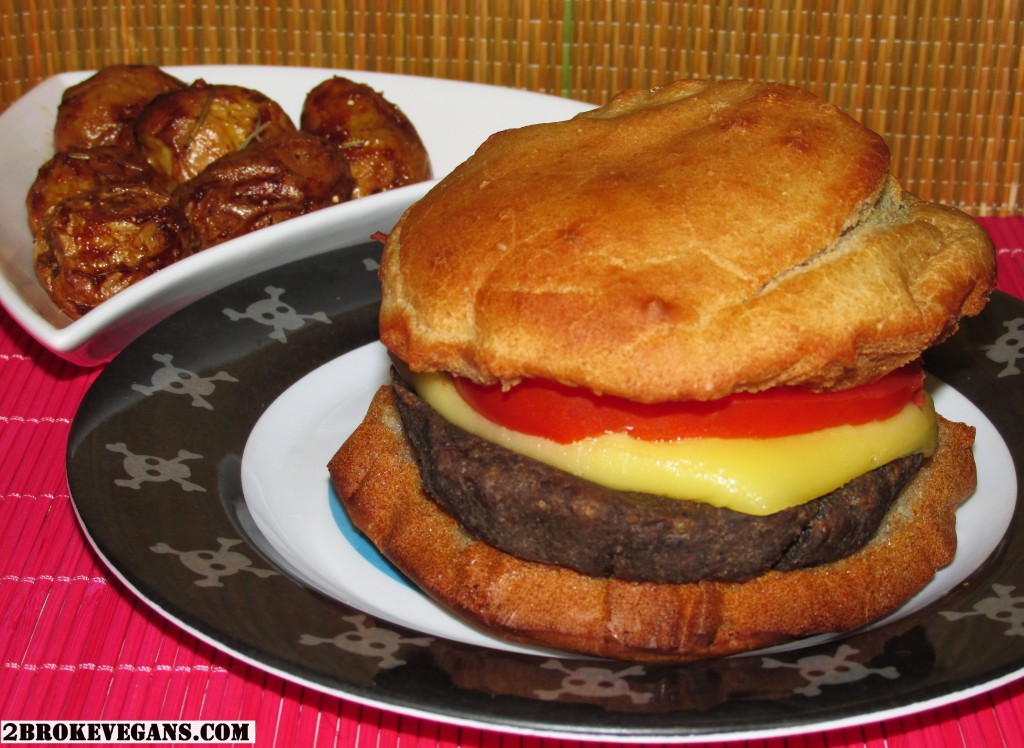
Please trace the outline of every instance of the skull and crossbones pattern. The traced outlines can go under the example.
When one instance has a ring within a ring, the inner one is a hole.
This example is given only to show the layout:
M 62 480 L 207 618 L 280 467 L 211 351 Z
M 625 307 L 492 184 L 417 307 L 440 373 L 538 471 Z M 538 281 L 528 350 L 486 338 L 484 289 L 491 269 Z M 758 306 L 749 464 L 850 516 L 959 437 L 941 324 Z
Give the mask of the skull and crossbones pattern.
M 366 616 L 360 614 L 351 616 L 343 616 L 342 619 L 352 624 L 354 628 L 330 638 L 323 638 L 310 634 L 303 634 L 300 638 L 300 643 L 309 646 L 315 646 L 323 644 L 330 644 L 344 651 L 361 656 L 379 658 L 379 668 L 388 669 L 403 665 L 407 662 L 397 656 L 403 647 L 410 646 L 426 647 L 434 640 L 430 637 L 418 637 L 408 638 L 395 631 L 378 626 Z
M 652 694 L 635 691 L 627 678 L 635 676 L 644 676 L 645 668 L 636 665 L 616 670 L 610 668 L 591 665 L 581 665 L 570 668 L 560 661 L 553 659 L 543 663 L 540 667 L 561 672 L 563 676 L 559 689 L 538 689 L 533 692 L 540 699 L 553 701 L 565 696 L 588 699 L 603 700 L 614 698 L 627 698 L 635 704 L 643 704 L 651 701 Z
M 124 456 L 122 463 L 128 479 L 114 479 L 114 485 L 139 490 L 143 483 L 152 482 L 156 483 L 175 482 L 185 491 L 194 491 L 205 492 L 205 488 L 188 480 L 191 476 L 191 469 L 183 463 L 187 460 L 201 459 L 202 455 L 196 454 L 183 449 L 179 450 L 176 457 L 168 459 L 153 455 L 137 454 L 130 451 L 125 443 L 107 443 L 106 449 Z
M 226 372 L 221 371 L 207 377 L 203 377 L 196 373 L 173 364 L 173 356 L 169 354 L 154 354 L 152 358 L 163 365 L 154 371 L 151 378 L 151 386 L 133 384 L 132 389 L 149 397 L 157 392 L 190 396 L 192 406 L 212 410 L 213 406 L 206 398 L 214 393 L 217 382 L 237 382 L 238 380 Z
M 160 554 L 169 554 L 177 556 L 182 564 L 200 577 L 194 584 L 200 587 L 223 587 L 222 578 L 245 572 L 260 578 L 265 578 L 278 575 L 275 571 L 256 567 L 250 558 L 234 548 L 243 542 L 239 539 L 217 537 L 217 541 L 219 545 L 217 549 L 178 550 L 163 542 L 157 543 L 149 548 L 152 552 Z
M 1003 377 L 1020 374 L 1021 370 L 1016 364 L 1024 355 L 1024 318 L 1016 318 L 1004 322 L 1007 331 L 997 339 L 994 344 L 980 346 L 986 352 L 986 356 L 993 362 L 1006 364 L 997 377 Z
M 295 308 L 280 299 L 286 290 L 277 287 L 269 286 L 264 289 L 268 296 L 249 304 L 244 313 L 228 308 L 223 309 L 224 314 L 232 321 L 247 319 L 272 328 L 268 337 L 283 343 L 287 342 L 287 332 L 293 332 L 302 328 L 310 320 L 330 324 L 330 320 L 324 312 L 320 311 L 310 314 L 300 314 Z
M 788 668 L 797 670 L 802 678 L 807 682 L 806 686 L 794 688 L 792 692 L 810 696 L 816 696 L 822 693 L 821 687 L 848 683 L 861 680 L 871 675 L 877 675 L 887 679 L 895 679 L 899 677 L 899 672 L 895 667 L 870 668 L 849 658 L 860 651 L 847 645 L 840 645 L 834 655 L 822 654 L 805 656 L 792 663 L 766 657 L 762 658 L 762 667 L 767 669 L 780 668 Z
M 992 589 L 995 594 L 978 601 L 974 605 L 971 611 L 966 612 L 952 611 L 940 611 L 941 615 L 948 620 L 955 621 L 968 617 L 981 616 L 993 621 L 1005 624 L 1007 628 L 1003 633 L 1008 636 L 1024 636 L 1024 596 L 1013 597 L 1014 586 L 993 584 Z

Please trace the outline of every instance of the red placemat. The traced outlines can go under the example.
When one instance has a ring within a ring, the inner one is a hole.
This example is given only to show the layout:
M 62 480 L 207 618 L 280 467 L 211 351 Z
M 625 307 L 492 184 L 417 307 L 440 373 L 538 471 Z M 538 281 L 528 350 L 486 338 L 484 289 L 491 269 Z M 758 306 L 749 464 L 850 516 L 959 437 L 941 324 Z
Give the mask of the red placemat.
M 129 592 L 96 558 L 81 535 L 66 485 L 63 450 L 78 403 L 99 371 L 79 369 L 45 352 L 5 314 L 0 314 L 0 577 L 0 720 L 55 719 L 255 720 L 258 745 L 334 746 L 571 746 L 578 742 L 528 737 L 453 726 L 364 706 L 296 685 L 230 657 L 165 620 Z M 907 717 L 819 734 L 747 742 L 759 746 L 1024 746 L 1024 681 L 1019 680 L 958 703 Z M 1024 299 L 1024 218 L 981 218 L 997 247 L 1001 289 Z

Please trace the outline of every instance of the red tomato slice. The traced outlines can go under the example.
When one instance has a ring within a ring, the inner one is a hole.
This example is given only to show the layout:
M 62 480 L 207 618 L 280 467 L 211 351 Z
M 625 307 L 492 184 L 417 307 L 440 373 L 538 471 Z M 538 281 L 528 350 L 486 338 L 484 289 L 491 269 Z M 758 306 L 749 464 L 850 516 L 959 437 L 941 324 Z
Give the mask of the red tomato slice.
M 768 438 L 804 433 L 844 424 L 860 424 L 892 417 L 912 401 L 922 404 L 924 373 L 919 361 L 895 371 L 873 383 L 841 391 L 818 393 L 795 387 L 777 388 L 758 393 L 740 393 L 709 402 L 690 401 L 644 404 L 613 396 L 600 396 L 586 390 L 541 379 L 526 380 L 502 393 L 500 385 L 483 386 L 462 378 L 455 378 L 456 390 L 471 407 L 492 422 L 509 429 L 564 443 L 609 433 L 628 433 L 643 440 L 668 440 L 699 437 L 742 438 Z

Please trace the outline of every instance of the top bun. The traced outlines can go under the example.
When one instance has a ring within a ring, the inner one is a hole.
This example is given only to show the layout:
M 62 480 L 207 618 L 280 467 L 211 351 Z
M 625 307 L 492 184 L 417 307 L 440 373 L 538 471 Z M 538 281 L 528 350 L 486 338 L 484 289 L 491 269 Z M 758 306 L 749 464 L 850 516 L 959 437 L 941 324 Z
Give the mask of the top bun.
M 829 390 L 862 384 L 902 365 L 956 330 L 960 316 L 979 313 L 994 283 L 995 261 L 989 238 L 971 218 L 950 208 L 923 202 L 903 190 L 889 172 L 889 151 L 880 137 L 816 96 L 791 86 L 737 81 L 682 81 L 651 91 L 624 91 L 605 106 L 564 121 L 499 132 L 405 213 L 388 238 L 382 261 L 381 340 L 415 371 L 443 370 L 484 382 L 543 377 L 639 401 L 705 399 L 788 384 Z

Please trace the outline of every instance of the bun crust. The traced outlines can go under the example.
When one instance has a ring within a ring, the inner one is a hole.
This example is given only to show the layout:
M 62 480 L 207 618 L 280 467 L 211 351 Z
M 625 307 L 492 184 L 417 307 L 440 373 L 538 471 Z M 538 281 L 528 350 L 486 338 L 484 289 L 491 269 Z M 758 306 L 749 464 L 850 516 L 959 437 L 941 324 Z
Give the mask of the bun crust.
M 979 312 L 995 280 L 991 242 L 974 221 L 955 210 L 920 202 L 889 176 L 889 152 L 880 137 L 814 95 L 790 86 L 739 81 L 683 81 L 652 91 L 625 91 L 605 106 L 563 121 L 497 133 L 404 215 L 387 240 L 382 263 L 381 339 L 416 371 L 444 370 L 485 382 L 540 376 L 642 401 L 715 398 L 734 391 L 797 384 L 823 389 L 859 385 L 901 365 L 955 331 L 960 316 Z
M 363 422 L 330 461 L 329 469 L 335 486 L 353 521 L 383 553 L 424 590 L 455 613 L 502 638 L 589 655 L 648 662 L 676 662 L 728 655 L 821 633 L 853 630 L 892 612 L 930 581 L 936 570 L 951 562 L 956 549 L 955 510 L 974 490 L 976 478 L 972 451 L 974 428 L 941 419 L 938 450 L 898 497 L 874 539 L 853 555 L 831 564 L 789 572 L 771 572 L 745 582 L 644 583 L 586 576 L 564 568 L 516 559 L 470 536 L 421 489 L 419 470 L 403 431 L 390 386 L 379 389 Z

